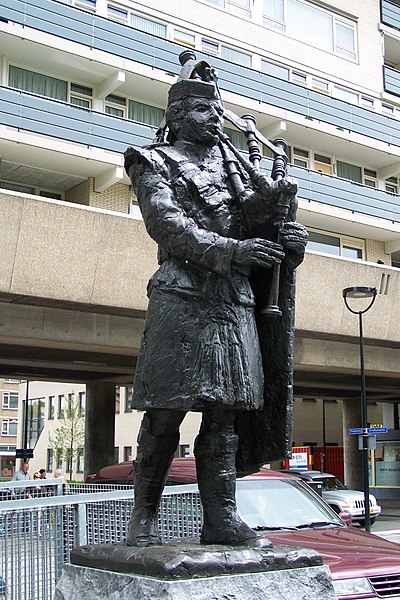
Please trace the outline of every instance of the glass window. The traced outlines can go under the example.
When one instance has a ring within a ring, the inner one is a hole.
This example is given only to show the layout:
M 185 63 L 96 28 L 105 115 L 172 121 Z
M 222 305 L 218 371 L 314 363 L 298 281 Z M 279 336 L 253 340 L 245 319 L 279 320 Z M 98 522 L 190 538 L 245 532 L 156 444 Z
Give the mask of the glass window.
M 13 419 L 3 418 L 2 421 L 1 431 L 1 435 L 6 436 L 16 436 L 17 434 L 18 421 L 17 419 Z
M 305 168 L 309 168 L 309 154 L 308 150 L 305 150 L 300 148 L 294 147 L 293 150 L 293 164 L 297 166 Z
M 263 0 L 263 21 L 264 25 L 283 31 L 285 30 L 284 7 L 284 0 Z
M 52 472 L 53 470 L 53 460 L 54 454 L 53 449 L 47 449 L 47 462 L 46 471 L 48 472 Z
M 289 80 L 289 69 L 273 63 L 266 61 L 262 60 L 262 72 L 269 75 L 285 80 Z
M 195 47 L 195 35 L 175 28 L 174 31 L 174 40 L 180 43 L 187 45 L 191 47 Z
M 58 406 L 57 417 L 58 419 L 62 418 L 64 409 L 64 403 L 65 401 L 64 394 L 59 394 L 58 397 Z
M 119 460 L 119 447 L 114 447 L 114 464 L 118 464 Z
M 361 167 L 354 165 L 349 164 L 341 161 L 336 161 L 337 172 L 337 176 L 346 179 L 359 183 L 362 183 L 362 171 Z
M 125 387 L 125 412 L 132 412 L 133 389 L 133 388 L 134 387 L 130 386 L 129 387 Z
M 293 70 L 292 73 L 292 81 L 299 84 L 304 85 L 308 84 L 307 83 L 307 75 L 304 73 L 297 71 Z
M 250 0 L 227 0 L 227 9 L 232 13 L 240 16 L 249 18 L 251 15 L 250 4 Z
M 48 418 L 49 420 L 53 420 L 55 417 L 55 396 L 49 396 L 48 399 Z
M 221 57 L 226 60 L 235 64 L 247 67 L 251 67 L 251 56 L 240 51 L 221 45 Z
M 160 124 L 164 116 L 164 110 L 159 108 L 144 104 L 133 100 L 129 100 L 128 107 L 128 118 L 132 120 L 151 125 L 158 127 Z
M 362 259 L 362 249 L 360 248 L 356 248 L 345 245 L 343 245 L 342 252 L 342 256 L 346 257 L 347 258 L 358 259 Z
M 160 37 L 166 38 L 167 30 L 166 25 L 144 18 L 138 15 L 132 14 L 131 17 L 131 25 L 135 28 L 147 33 Z
M 188 444 L 180 444 L 179 449 L 179 456 L 182 457 L 186 457 L 190 455 L 190 445 Z
M 320 92 L 327 94 L 329 93 L 329 85 L 326 81 L 313 77 L 312 80 L 312 88 Z
M 84 391 L 80 391 L 78 395 L 79 411 L 80 416 L 84 416 L 85 414 L 85 399 L 86 395 Z
M 124 461 L 128 461 L 132 460 L 132 446 L 125 446 L 124 449 L 123 459 Z
M 219 43 L 215 42 L 215 41 L 204 38 L 202 38 L 202 50 L 211 54 L 215 55 L 219 55 Z
M 345 89 L 340 87 L 334 86 L 333 90 L 332 95 L 337 98 L 356 105 L 359 103 L 359 95 L 356 93 L 350 90 Z
M 107 7 L 107 13 L 109 18 L 114 19 L 125 22 L 127 22 L 128 18 L 128 11 L 116 6 L 112 5 L 113 4 L 108 4 Z
M 333 50 L 333 16 L 327 12 L 315 8 L 297 0 L 287 0 L 287 5 L 286 28 L 287 33 L 300 40 L 326 50 Z
M 398 180 L 396 177 L 392 177 L 385 180 L 385 187 L 386 191 L 393 194 L 397 194 L 398 192 Z
M 61 449 L 57 449 L 56 452 L 56 469 L 62 469 L 63 466 L 62 451 Z
M 83 448 L 79 448 L 77 452 L 77 473 L 83 473 L 84 471 L 84 450 Z
M 246 150 L 248 149 L 247 144 L 247 140 L 245 134 L 240 131 L 231 129 L 229 128 L 224 128 L 224 131 L 234 145 L 234 146 L 240 150 Z
M 224 0 L 205 0 L 208 2 L 217 6 L 224 7 Z
M 350 25 L 344 23 L 340 21 L 336 21 L 335 28 L 336 37 L 335 44 L 335 51 L 338 55 L 354 60 L 356 59 L 355 42 L 355 34 L 354 27 Z
M 2 405 L 3 409 L 9 409 L 16 410 L 18 409 L 18 405 L 19 393 L 17 392 L 4 391 L 2 395 Z
M 332 174 L 332 169 L 331 158 L 317 153 L 314 153 L 314 169 L 319 172 L 321 172 L 328 175 Z
M 309 240 L 307 245 L 307 249 L 326 253 L 338 256 L 340 256 L 340 241 L 339 237 L 335 237 L 331 235 L 323 233 L 313 231 L 309 230 Z
M 40 95 L 60 100 L 67 101 L 68 87 L 67 82 L 59 79 L 17 67 L 10 65 L 9 68 L 9 86 L 15 88 Z

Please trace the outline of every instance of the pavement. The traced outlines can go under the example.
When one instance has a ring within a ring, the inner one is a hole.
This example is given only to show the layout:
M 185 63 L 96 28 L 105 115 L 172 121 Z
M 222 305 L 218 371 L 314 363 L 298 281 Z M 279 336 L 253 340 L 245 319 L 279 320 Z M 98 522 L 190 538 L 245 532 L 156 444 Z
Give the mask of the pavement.
M 390 541 L 400 544 L 400 498 L 396 499 L 382 499 L 378 500 L 378 504 L 382 507 L 382 512 L 371 529 L 371 533 L 382 537 Z

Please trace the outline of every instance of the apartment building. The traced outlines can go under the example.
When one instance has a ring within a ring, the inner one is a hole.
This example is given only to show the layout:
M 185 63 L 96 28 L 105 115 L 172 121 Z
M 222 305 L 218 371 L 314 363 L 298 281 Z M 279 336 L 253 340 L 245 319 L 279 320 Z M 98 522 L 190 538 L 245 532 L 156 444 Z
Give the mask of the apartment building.
M 5 378 L 0 380 L 0 477 L 10 477 L 13 473 L 15 469 L 15 451 L 17 447 L 17 439 L 19 420 L 19 385 L 20 381 L 12 378 Z
M 396 478 L 389 483 L 384 473 L 385 451 L 397 474 L 398 387 L 400 327 L 396 302 L 400 284 L 400 63 L 400 4 L 392 0 L 317 1 L 301 0 L 146 0 L 142 2 L 103 0 L 0 0 L 0 169 L 1 253 L 5 258 L 0 270 L 0 373 L 36 381 L 74 382 L 86 385 L 87 430 L 86 466 L 89 470 L 114 459 L 115 411 L 115 385 L 131 385 L 146 308 L 146 282 L 156 267 L 156 249 L 146 233 L 123 167 L 122 154 L 127 146 L 150 144 L 163 115 L 169 88 L 179 73 L 178 55 L 187 46 L 218 69 L 222 97 L 227 108 L 238 114 L 253 113 L 261 132 L 268 138 L 285 137 L 289 145 L 289 173 L 300 181 L 298 219 L 310 229 L 310 241 L 304 262 L 298 271 L 295 358 L 295 402 L 327 399 L 337 402 L 341 412 L 349 483 L 356 481 L 359 458 L 355 440 L 347 435 L 349 427 L 360 425 L 359 390 L 358 322 L 344 307 L 341 289 L 354 285 L 371 285 L 379 289 L 375 305 L 365 318 L 367 398 L 378 407 L 370 422 L 384 421 L 394 433 L 390 442 L 380 440 L 374 483 L 384 488 L 400 486 Z M 245 150 L 244 137 L 227 122 L 227 131 L 238 148 Z M 270 171 L 272 160 L 264 146 L 262 167 Z

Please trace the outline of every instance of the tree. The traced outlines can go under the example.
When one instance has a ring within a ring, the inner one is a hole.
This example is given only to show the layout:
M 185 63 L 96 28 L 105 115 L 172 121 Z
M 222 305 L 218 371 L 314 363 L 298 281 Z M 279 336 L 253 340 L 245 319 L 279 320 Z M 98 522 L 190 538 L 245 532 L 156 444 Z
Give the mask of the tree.
M 49 445 L 59 457 L 66 460 L 70 480 L 72 479 L 73 467 L 73 463 L 77 458 L 79 450 L 84 446 L 85 436 L 85 420 L 81 409 L 81 405 L 78 398 L 74 394 L 69 395 L 67 407 L 62 412 L 60 417 L 61 425 L 54 430 L 53 434 L 49 436 Z

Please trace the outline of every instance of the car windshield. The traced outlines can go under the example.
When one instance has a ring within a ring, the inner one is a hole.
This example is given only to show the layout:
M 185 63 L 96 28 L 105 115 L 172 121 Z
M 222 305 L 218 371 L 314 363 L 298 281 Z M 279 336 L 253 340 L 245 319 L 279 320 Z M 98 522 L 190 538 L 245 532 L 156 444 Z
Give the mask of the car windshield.
M 333 511 L 309 488 L 300 481 L 289 479 L 262 479 L 258 480 L 237 480 L 237 491 L 236 495 L 238 510 L 243 520 L 253 528 L 266 529 L 293 529 L 310 526 L 320 527 L 332 525 L 339 526 L 344 524 Z
M 331 478 L 323 478 L 319 479 L 320 478 L 314 479 L 322 483 L 322 491 L 331 491 L 344 490 L 348 489 L 340 480 L 334 477 L 329 477 Z

